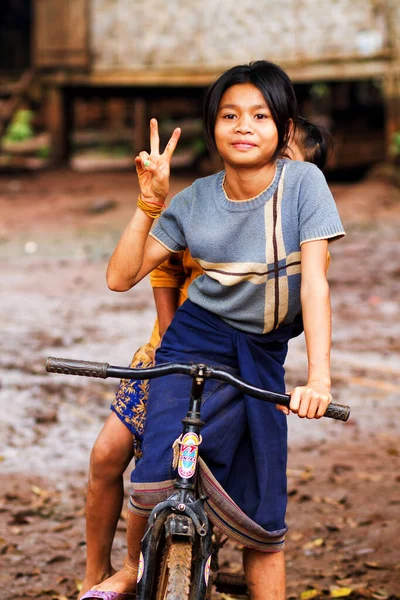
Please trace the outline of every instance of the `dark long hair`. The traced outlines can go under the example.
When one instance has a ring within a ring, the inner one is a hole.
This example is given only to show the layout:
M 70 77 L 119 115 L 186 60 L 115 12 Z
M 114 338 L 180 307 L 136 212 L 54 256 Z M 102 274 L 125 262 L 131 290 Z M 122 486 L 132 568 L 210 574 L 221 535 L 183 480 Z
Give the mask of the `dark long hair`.
M 291 123 L 295 128 L 297 112 L 297 101 L 290 78 L 280 66 L 265 60 L 259 60 L 248 64 L 240 65 L 231 68 L 220 76 L 208 89 L 205 95 L 203 113 L 205 138 L 210 151 L 217 151 L 214 132 L 220 101 L 225 91 L 234 85 L 248 83 L 254 85 L 262 94 L 268 106 L 277 129 L 278 135 L 278 144 L 272 159 L 274 160 L 285 151 L 289 140 Z
M 328 130 L 321 126 L 314 124 L 304 117 L 298 116 L 296 120 L 296 129 L 294 139 L 298 146 L 301 150 L 305 160 L 314 164 L 323 170 L 329 157 L 333 150 L 333 139 Z

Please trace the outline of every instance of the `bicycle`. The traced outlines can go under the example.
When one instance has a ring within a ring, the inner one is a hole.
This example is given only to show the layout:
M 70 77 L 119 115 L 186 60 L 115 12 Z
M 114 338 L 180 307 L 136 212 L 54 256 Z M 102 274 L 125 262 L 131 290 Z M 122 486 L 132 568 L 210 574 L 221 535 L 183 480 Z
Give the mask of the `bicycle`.
M 151 512 L 142 541 L 136 592 L 138 600 L 205 600 L 210 598 L 213 584 L 219 592 L 243 594 L 246 590 L 244 579 L 227 574 L 218 574 L 218 550 L 223 544 L 220 537 L 213 534 L 213 529 L 205 510 L 206 496 L 197 497 L 196 488 L 198 461 L 198 450 L 201 443 L 201 410 L 203 390 L 207 379 L 217 379 L 234 386 L 248 395 L 261 400 L 288 406 L 291 396 L 263 390 L 226 371 L 208 365 L 192 363 L 167 363 L 148 368 L 127 368 L 101 363 L 49 357 L 46 364 L 46 372 L 76 375 L 89 377 L 145 380 L 172 374 L 185 374 L 193 378 L 188 411 L 182 422 L 184 428 L 178 441 L 179 449 L 177 456 L 177 476 L 174 482 L 174 492 L 164 501 L 158 504 Z M 331 403 L 324 416 L 347 422 L 350 415 L 350 407 Z

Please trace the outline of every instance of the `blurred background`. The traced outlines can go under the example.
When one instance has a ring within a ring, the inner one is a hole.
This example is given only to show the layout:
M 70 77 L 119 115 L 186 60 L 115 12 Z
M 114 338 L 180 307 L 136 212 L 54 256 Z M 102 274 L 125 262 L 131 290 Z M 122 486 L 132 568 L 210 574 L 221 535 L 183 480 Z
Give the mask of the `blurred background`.
M 335 136 L 335 150 L 329 165 L 330 170 L 352 170 L 355 175 L 386 158 L 400 154 L 399 76 L 400 12 L 398 0 L 263 0 L 256 3 L 206 0 L 202 2 L 125 0 L 3 0 L 0 30 L 0 132 L 2 136 L 0 166 L 33 169 L 64 163 L 78 170 L 111 169 L 130 169 L 132 153 L 146 147 L 149 116 L 159 117 L 164 138 L 177 123 L 183 128 L 183 137 L 174 160 L 176 166 L 194 168 L 202 172 L 211 170 L 201 132 L 201 99 L 205 88 L 221 72 L 232 65 L 264 57 L 280 64 L 286 69 L 294 82 L 302 115 L 328 128 Z
M 90 450 L 107 416 L 118 382 L 45 374 L 44 367 L 48 355 L 128 365 L 135 350 L 149 339 L 155 316 L 152 292 L 147 279 L 124 295 L 108 291 L 104 277 L 109 257 L 133 212 L 139 190 L 132 160 L 137 151 L 148 148 L 149 117 L 158 117 L 163 143 L 178 124 L 183 134 L 173 158 L 170 197 L 199 177 L 221 169 L 218 157 L 208 155 L 202 135 L 201 110 L 203 91 L 221 72 L 233 65 L 263 58 L 282 64 L 293 80 L 302 115 L 330 130 L 335 146 L 325 172 L 348 235 L 330 247 L 332 259 L 328 274 L 333 308 L 332 393 L 335 401 L 351 405 L 352 417 L 346 425 L 325 419 L 311 422 L 289 417 L 289 530 L 287 547 L 288 599 L 334 598 L 400 600 L 400 454 L 398 441 L 400 430 L 400 0 L 1 0 L 0 17 L 0 515 L 0 586 L 3 600 L 47 599 L 56 600 L 76 599 L 83 577 L 85 562 L 84 503 Z M 292 341 L 287 362 L 287 389 L 306 380 L 307 364 L 303 338 Z M 114 567 L 121 567 L 125 551 L 126 511 L 124 507 L 114 545 Z M 241 573 L 240 549 L 228 542 L 221 564 L 233 575 Z M 215 590 L 215 600 L 237 598 L 232 593 Z

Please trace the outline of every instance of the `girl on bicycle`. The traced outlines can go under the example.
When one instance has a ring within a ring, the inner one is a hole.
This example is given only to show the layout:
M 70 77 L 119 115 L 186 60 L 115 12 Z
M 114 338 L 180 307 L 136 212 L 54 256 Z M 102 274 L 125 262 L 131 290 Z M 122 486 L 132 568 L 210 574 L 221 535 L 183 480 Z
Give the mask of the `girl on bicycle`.
M 141 457 L 141 445 L 146 415 L 146 407 L 148 392 L 148 382 L 142 382 L 125 380 L 121 382 L 111 406 L 112 412 L 100 433 L 91 452 L 86 509 L 86 537 L 87 559 L 86 572 L 81 592 L 79 597 L 83 596 L 92 586 L 98 584 L 115 572 L 111 564 L 111 548 L 122 506 L 124 493 L 123 473 L 134 456 L 136 461 Z M 203 273 L 199 264 L 192 259 L 187 249 L 179 253 L 175 253 L 150 274 L 157 314 L 157 318 L 149 342 L 137 350 L 131 362 L 131 367 L 148 367 L 154 365 L 154 354 L 177 309 L 188 297 L 188 287 L 195 278 Z M 332 143 L 328 132 L 299 115 L 296 120 L 296 127 L 285 154 L 288 158 L 314 163 L 323 171 Z
M 329 356 L 331 335 L 329 289 L 326 277 L 327 243 L 345 234 L 323 174 L 314 165 L 282 158 L 296 122 L 297 106 L 291 82 L 282 69 L 266 60 L 234 67 L 222 75 L 209 89 L 205 103 L 205 132 L 211 148 L 219 150 L 225 171 L 199 180 L 174 198 L 150 234 L 153 220 L 161 215 L 169 188 L 169 165 L 181 131 L 176 128 L 163 154 L 159 150 L 159 140 L 156 120 L 151 120 L 151 153 L 143 152 L 135 159 L 141 191 L 136 211 L 112 255 L 107 274 L 109 288 L 126 292 L 173 253 L 187 249 L 205 272 L 190 285 L 189 298 L 177 312 L 156 354 L 156 362 L 205 362 L 230 368 L 258 387 L 284 392 L 284 365 L 288 340 L 305 330 L 309 368 L 307 384 L 293 389 L 290 409 L 301 417 L 320 418 L 331 400 Z M 244 561 L 245 573 L 253 600 L 285 598 L 285 574 L 283 553 L 286 501 L 286 409 L 249 399 L 228 386 L 209 381 L 202 416 L 205 423 L 202 433 L 200 485 L 209 498 L 206 504 L 210 518 L 224 533 L 245 546 Z M 107 597 L 105 591 L 128 594 L 135 590 L 140 543 L 149 509 L 172 492 L 172 444 L 180 433 L 180 420 L 187 407 L 187 391 L 180 376 L 170 376 L 167 381 L 155 380 L 151 382 L 142 457 L 133 473 L 128 529 L 128 555 L 123 569 L 83 597 Z

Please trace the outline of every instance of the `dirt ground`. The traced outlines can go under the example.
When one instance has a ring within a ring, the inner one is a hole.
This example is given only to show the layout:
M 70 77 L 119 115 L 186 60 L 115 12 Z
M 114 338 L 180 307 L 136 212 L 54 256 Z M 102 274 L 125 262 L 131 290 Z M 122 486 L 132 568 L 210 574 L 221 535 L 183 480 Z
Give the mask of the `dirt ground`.
M 138 191 L 134 173 L 80 174 L 64 170 L 33 175 L 0 176 L 0 312 L 1 326 L 0 351 L 1 381 L 0 519 L 1 595 L 3 600 L 34 598 L 62 600 L 75 598 L 83 577 L 85 560 L 84 507 L 87 466 L 90 449 L 103 423 L 117 383 L 45 374 L 44 363 L 49 354 L 127 365 L 134 350 L 148 338 L 155 315 L 148 281 L 126 294 L 114 294 L 106 288 L 104 275 L 108 257 L 132 212 Z M 332 263 L 329 271 L 334 315 L 332 362 L 334 401 L 352 405 L 352 419 L 346 424 L 322 420 L 313 423 L 290 416 L 289 498 L 287 549 L 288 597 L 306 600 L 316 597 L 374 598 L 380 600 L 400 598 L 400 399 L 400 272 L 399 261 L 400 194 L 388 181 L 374 177 L 353 184 L 331 184 L 348 236 L 331 247 Z M 303 339 L 294 340 L 287 360 L 287 386 L 304 381 L 306 365 Z M 122 513 L 114 548 L 114 566 L 121 566 L 125 549 L 126 512 Z M 229 543 L 221 558 L 225 569 L 240 572 L 240 550 Z M 173 193 L 191 182 L 191 175 L 173 177 Z M 221 600 L 229 596 L 215 595 Z

